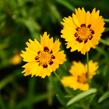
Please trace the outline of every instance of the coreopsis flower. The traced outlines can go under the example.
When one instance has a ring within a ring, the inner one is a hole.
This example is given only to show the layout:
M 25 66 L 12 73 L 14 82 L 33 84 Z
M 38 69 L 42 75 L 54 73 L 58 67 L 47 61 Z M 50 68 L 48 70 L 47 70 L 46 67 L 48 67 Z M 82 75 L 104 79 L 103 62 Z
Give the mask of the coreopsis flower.
M 95 8 L 91 11 L 93 12 L 86 11 L 88 12 L 86 12 L 83 7 L 82 9 L 79 8 L 74 11 L 76 12 L 71 15 L 73 16 L 66 17 L 64 18 L 62 23 L 63 27 L 62 31 L 60 32 L 62 33 L 61 37 L 64 38 L 67 43 L 67 48 L 71 48 L 71 52 L 75 51 L 76 50 L 77 50 L 83 54 L 84 54 L 90 50 L 90 48 L 95 48 L 97 44 L 98 44 L 100 40 L 101 34 L 104 30 L 104 19 L 99 14 L 99 9 L 97 12 Z
M 23 65 L 24 70 L 23 72 L 25 76 L 29 75 L 34 76 L 39 76 L 43 78 L 47 77 L 45 76 L 50 76 L 52 72 L 53 72 L 58 68 L 60 64 L 63 64 L 66 59 L 65 56 L 64 51 L 60 51 L 60 44 L 59 40 L 53 41 L 53 38 L 49 38 L 49 34 L 48 36 L 46 32 L 45 32 L 42 37 L 41 35 L 41 40 L 39 43 L 35 38 L 33 41 L 30 39 L 28 40 L 30 41 L 26 43 L 27 47 L 26 46 L 26 51 L 22 51 L 21 57 L 22 56 L 24 61 L 27 62 L 24 66 Z
M 69 76 L 67 76 L 63 77 L 61 81 L 62 83 L 65 87 L 69 87 L 75 90 L 78 89 L 84 91 L 88 90 L 89 89 L 89 85 L 88 80 L 91 80 L 96 73 L 97 68 L 98 70 L 98 65 L 95 61 L 94 63 L 91 59 L 91 61 L 89 61 L 89 70 L 87 73 L 87 64 L 85 65 L 80 62 L 73 62 L 73 66 L 72 64 L 70 71 L 71 75 Z

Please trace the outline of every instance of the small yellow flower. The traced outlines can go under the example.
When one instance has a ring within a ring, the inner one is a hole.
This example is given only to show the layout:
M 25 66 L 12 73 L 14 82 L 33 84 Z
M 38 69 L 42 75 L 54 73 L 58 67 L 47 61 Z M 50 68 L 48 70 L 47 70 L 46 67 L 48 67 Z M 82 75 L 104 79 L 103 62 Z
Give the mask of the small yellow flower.
M 22 59 L 21 58 L 20 54 L 18 53 L 17 53 L 10 59 L 10 63 L 14 65 L 16 65 L 20 63 Z
M 73 62 L 73 67 L 72 65 L 70 70 L 71 76 L 67 76 L 63 77 L 61 81 L 64 86 L 67 87 L 73 88 L 74 90 L 79 89 L 85 91 L 89 89 L 89 87 L 88 80 L 92 79 L 95 74 L 97 69 L 98 69 L 98 65 L 95 61 L 94 63 L 91 59 L 91 61 L 89 61 L 89 71 L 87 75 L 87 65 L 85 65 L 80 62 Z
M 96 46 L 99 42 L 101 35 L 101 34 L 104 30 L 104 21 L 102 17 L 103 16 L 99 16 L 99 9 L 97 12 L 96 9 L 93 9 L 92 12 L 86 11 L 88 12 L 86 12 L 83 7 L 82 9 L 79 8 L 75 10 L 75 15 L 73 12 L 72 16 L 66 17 L 64 18 L 62 23 L 63 27 L 62 31 L 60 32 L 62 33 L 61 37 L 65 39 L 67 43 L 67 48 L 71 48 L 71 52 L 75 51 L 76 50 L 77 50 L 83 54 L 84 54 L 90 50 L 90 48 L 95 48 Z
M 46 32 L 41 36 L 41 40 L 40 43 L 35 39 L 34 41 L 30 40 L 26 43 L 27 47 L 26 46 L 26 51 L 22 51 L 21 57 L 22 56 L 24 61 L 27 62 L 24 66 L 23 65 L 24 70 L 23 72 L 25 76 L 30 75 L 35 76 L 39 76 L 43 78 L 47 77 L 45 76 L 50 76 L 52 72 L 56 70 L 59 66 L 59 64 L 63 64 L 66 59 L 65 56 L 64 51 L 60 51 L 60 44 L 59 40 L 57 40 L 54 42 L 53 43 L 53 38 L 49 38 L 49 37 Z

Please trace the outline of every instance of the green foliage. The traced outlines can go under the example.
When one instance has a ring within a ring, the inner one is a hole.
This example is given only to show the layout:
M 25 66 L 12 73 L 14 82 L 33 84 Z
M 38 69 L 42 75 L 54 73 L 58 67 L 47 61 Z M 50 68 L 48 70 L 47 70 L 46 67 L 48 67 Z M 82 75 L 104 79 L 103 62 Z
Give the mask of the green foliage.
M 97 90 L 95 89 L 90 89 L 90 90 L 83 92 L 77 95 L 70 100 L 68 101 L 67 106 L 69 106 L 74 103 L 81 100 L 82 99 L 86 97 L 91 94 L 95 93 Z

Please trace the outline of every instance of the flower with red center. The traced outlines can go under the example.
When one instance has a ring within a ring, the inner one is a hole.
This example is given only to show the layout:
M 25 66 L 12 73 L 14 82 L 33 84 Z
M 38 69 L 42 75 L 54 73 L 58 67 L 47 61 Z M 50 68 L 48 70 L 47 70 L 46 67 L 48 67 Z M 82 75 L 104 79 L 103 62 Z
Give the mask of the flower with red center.
M 53 72 L 58 68 L 60 64 L 63 64 L 65 60 L 66 60 L 65 55 L 63 51 L 60 51 L 60 44 L 59 40 L 53 41 L 53 38 L 49 38 L 49 37 L 46 32 L 45 32 L 41 38 L 40 44 L 36 39 L 34 41 L 30 40 L 26 43 L 27 47 L 26 46 L 26 51 L 22 51 L 21 57 L 22 56 L 24 61 L 27 62 L 24 66 L 23 65 L 24 70 L 23 72 L 25 76 L 30 75 L 35 76 L 39 76 L 43 78 L 47 76 L 50 76 L 52 72 Z
M 61 37 L 64 38 L 67 43 L 67 48 L 71 48 L 71 52 L 75 51 L 76 50 L 77 50 L 83 54 L 84 54 L 90 50 L 90 48 L 95 48 L 96 46 L 99 42 L 101 35 L 101 34 L 104 30 L 104 21 L 102 17 L 102 16 L 99 15 L 99 9 L 97 12 L 96 9 L 93 9 L 92 12 L 86 11 L 88 12 L 86 12 L 83 7 L 82 9 L 79 8 L 75 10 L 75 15 L 73 12 L 72 16 L 66 17 L 64 18 L 62 23 L 63 27 L 62 31 L 60 32 L 62 33 Z
M 88 80 L 91 80 L 95 74 L 97 69 L 98 69 L 98 65 L 95 61 L 94 63 L 91 59 L 91 61 L 89 61 L 89 72 L 87 72 L 87 65 L 85 65 L 80 62 L 73 62 L 73 66 L 71 66 L 70 72 L 71 74 L 72 75 L 68 76 L 63 77 L 61 81 L 64 86 L 67 87 L 73 88 L 75 91 L 77 89 L 85 91 L 89 89 L 89 85 Z

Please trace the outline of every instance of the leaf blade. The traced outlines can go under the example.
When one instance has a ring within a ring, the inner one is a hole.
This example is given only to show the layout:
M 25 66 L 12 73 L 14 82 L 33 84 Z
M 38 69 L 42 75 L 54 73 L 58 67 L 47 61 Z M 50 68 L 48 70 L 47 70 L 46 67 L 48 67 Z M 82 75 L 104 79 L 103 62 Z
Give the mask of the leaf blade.
M 101 103 L 102 102 L 109 97 L 109 92 L 105 92 L 98 100 L 98 103 Z
M 74 103 L 82 99 L 83 98 L 84 98 L 89 95 L 95 93 L 96 93 L 97 90 L 95 89 L 91 89 L 85 92 L 83 92 L 74 97 L 68 101 L 67 106 L 69 106 Z

